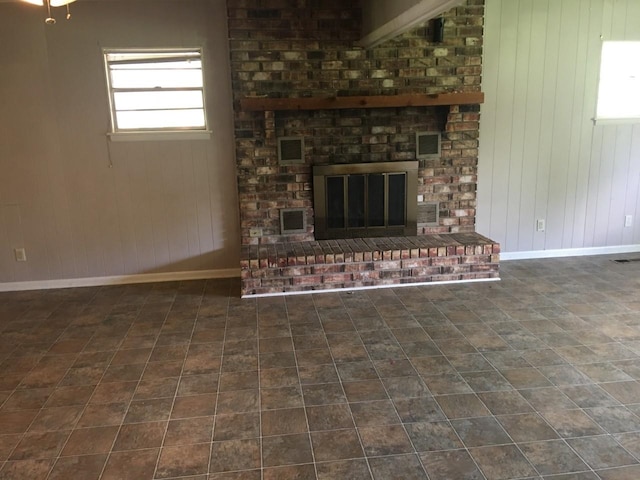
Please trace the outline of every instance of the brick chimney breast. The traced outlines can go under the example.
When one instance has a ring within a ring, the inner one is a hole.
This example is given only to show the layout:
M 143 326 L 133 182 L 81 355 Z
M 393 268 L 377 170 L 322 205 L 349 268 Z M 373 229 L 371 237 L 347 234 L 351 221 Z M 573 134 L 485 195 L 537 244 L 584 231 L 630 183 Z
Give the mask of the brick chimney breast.
M 234 120 L 242 245 L 251 245 L 314 240 L 314 216 L 311 166 L 318 165 L 416 160 L 416 131 L 441 131 L 440 156 L 419 159 L 417 194 L 425 202 L 439 202 L 439 224 L 418 224 L 418 235 L 474 232 L 477 172 L 479 105 L 273 111 L 259 112 L 241 110 L 240 100 L 249 97 L 286 98 L 331 98 L 335 97 L 480 92 L 484 1 L 470 0 L 444 14 L 444 36 L 442 42 L 435 43 L 428 23 L 372 49 L 363 49 L 356 46 L 361 34 L 361 11 L 358 3 L 339 0 L 300 0 L 293 2 L 278 0 L 228 1 L 229 38 L 234 104 Z M 283 163 L 278 160 L 278 139 L 282 138 L 304 138 L 304 163 Z M 306 214 L 306 231 L 285 235 L 281 233 L 281 209 L 303 209 Z

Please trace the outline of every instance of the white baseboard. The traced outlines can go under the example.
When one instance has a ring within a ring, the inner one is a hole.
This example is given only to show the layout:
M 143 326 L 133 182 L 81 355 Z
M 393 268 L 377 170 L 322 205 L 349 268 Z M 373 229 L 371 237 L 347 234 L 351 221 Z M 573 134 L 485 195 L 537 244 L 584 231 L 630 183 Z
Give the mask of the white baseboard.
M 626 245 L 624 246 L 590 247 L 582 248 L 558 249 L 517 252 L 506 252 L 500 253 L 500 261 L 551 258 L 581 256 L 615 254 L 636 253 L 640 253 L 640 245 Z
M 66 288 L 78 287 L 101 286 L 130 284 L 175 281 L 193 280 L 236 277 L 240 277 L 240 269 L 231 269 L 205 270 L 194 271 L 140 274 L 115 276 L 62 279 L 35 281 L 12 282 L 0 283 L 0 292 Z
M 450 285 L 453 284 L 472 283 L 491 282 L 500 281 L 500 278 L 481 278 L 479 279 L 457 280 L 444 281 L 422 282 L 398 284 L 388 284 L 347 288 L 323 289 L 315 290 L 293 291 L 258 294 L 242 295 L 242 298 L 277 297 L 282 296 L 315 294 L 332 293 L 341 293 L 357 291 L 383 289 L 408 287 Z
M 240 277 L 240 268 L 225 269 L 141 274 L 114 276 L 78 278 L 0 283 L 0 292 L 21 291 L 79 287 L 102 286 L 174 281 Z M 640 253 L 640 245 L 628 245 L 624 246 L 594 247 L 513 252 L 500 252 L 500 261 L 553 258 L 580 256 L 634 253 Z M 352 289 L 318 290 L 299 292 L 287 292 L 288 295 L 295 294 L 320 293 L 350 290 L 364 290 L 374 288 L 396 288 L 404 286 L 429 285 L 442 285 L 448 283 L 461 283 L 465 281 L 455 281 L 453 282 L 432 282 L 421 284 L 384 285 L 372 287 L 361 287 Z M 284 293 L 276 293 L 274 294 L 250 295 L 246 298 L 254 298 L 264 296 L 280 296 Z M 490 281 L 495 279 L 468 280 L 467 282 Z

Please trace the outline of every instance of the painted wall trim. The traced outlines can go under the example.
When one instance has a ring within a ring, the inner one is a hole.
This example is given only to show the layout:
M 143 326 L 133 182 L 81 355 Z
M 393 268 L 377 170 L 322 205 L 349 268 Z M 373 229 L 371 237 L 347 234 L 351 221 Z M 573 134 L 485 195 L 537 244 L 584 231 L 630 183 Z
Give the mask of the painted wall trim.
M 127 275 L 117 276 L 94 277 L 63 279 L 36 281 L 12 282 L 0 283 L 0 292 L 66 288 L 78 287 L 101 286 L 130 284 L 175 281 L 195 280 L 221 278 L 240 277 L 240 269 L 231 268 L 233 269 L 225 269 L 159 273 Z
M 188 140 L 210 140 L 213 131 L 205 130 L 184 130 L 182 131 L 154 131 L 112 132 L 106 133 L 109 140 L 113 142 L 140 141 Z
M 500 278 L 484 278 L 480 279 L 457 280 L 443 281 L 423 282 L 396 284 L 365 286 L 350 288 L 341 288 L 298 291 L 281 292 L 249 295 L 244 295 L 240 298 L 252 299 L 250 298 L 271 297 L 312 294 L 333 293 L 341 293 L 357 291 L 394 288 L 412 287 L 421 286 L 433 286 L 454 284 L 492 282 L 500 281 Z
M 555 258 L 577 256 L 602 255 L 613 254 L 636 253 L 640 253 L 640 245 L 626 245 L 624 246 L 613 246 L 559 249 L 516 252 L 501 252 L 500 257 L 500 261 L 551 258 Z

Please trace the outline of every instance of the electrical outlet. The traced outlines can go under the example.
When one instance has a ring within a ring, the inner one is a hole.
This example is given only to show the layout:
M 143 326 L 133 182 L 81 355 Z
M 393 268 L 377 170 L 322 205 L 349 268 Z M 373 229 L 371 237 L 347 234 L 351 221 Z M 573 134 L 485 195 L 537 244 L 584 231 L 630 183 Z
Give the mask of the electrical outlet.
M 536 231 L 539 232 L 544 232 L 545 230 L 545 220 L 543 219 L 540 219 L 536 220 Z
M 262 236 L 262 229 L 260 228 L 250 228 L 249 231 L 249 236 L 252 237 L 258 237 Z
M 633 216 L 631 215 L 625 215 L 625 221 L 624 226 L 627 227 L 631 227 L 633 223 Z
M 26 250 L 23 248 L 15 248 L 14 251 L 16 261 L 21 262 L 25 262 L 27 261 L 26 254 Z

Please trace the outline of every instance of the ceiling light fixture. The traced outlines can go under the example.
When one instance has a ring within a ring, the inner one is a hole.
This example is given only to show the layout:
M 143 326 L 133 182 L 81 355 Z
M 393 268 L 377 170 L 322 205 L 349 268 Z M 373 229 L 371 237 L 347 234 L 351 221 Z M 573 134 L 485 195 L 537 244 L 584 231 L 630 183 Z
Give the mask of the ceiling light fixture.
M 51 12 L 51 8 L 54 7 L 66 6 L 67 13 L 66 18 L 68 21 L 71 17 L 69 4 L 77 0 L 23 0 L 21 1 L 39 6 L 46 6 L 48 15 L 45 20 L 45 24 L 52 25 L 56 23 L 55 17 L 54 19 Z

